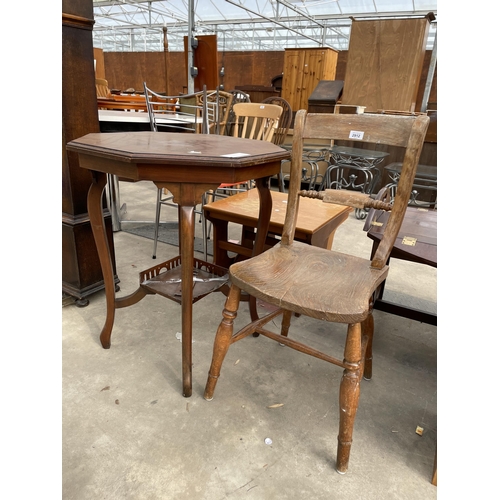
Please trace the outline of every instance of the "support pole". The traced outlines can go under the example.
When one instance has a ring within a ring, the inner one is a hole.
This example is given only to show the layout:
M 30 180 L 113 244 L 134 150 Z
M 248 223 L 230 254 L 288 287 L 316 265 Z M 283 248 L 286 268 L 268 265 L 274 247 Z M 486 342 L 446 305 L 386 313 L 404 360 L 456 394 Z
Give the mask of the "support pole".
M 421 112 L 427 112 L 427 107 L 435 71 L 437 59 L 437 30 L 436 33 L 432 53 L 427 76 L 426 84 L 424 89 L 424 93 L 421 108 Z
M 194 78 L 192 69 L 194 68 L 194 60 L 193 43 L 194 35 L 193 37 L 194 27 L 195 23 L 194 22 L 195 17 L 194 0 L 189 0 L 188 19 L 188 61 L 187 74 L 188 90 L 188 94 L 194 93 Z
M 167 28 L 165 25 L 163 28 L 163 39 L 164 53 L 165 75 L 165 91 L 167 96 L 170 95 L 169 92 L 168 71 L 168 45 L 167 32 Z

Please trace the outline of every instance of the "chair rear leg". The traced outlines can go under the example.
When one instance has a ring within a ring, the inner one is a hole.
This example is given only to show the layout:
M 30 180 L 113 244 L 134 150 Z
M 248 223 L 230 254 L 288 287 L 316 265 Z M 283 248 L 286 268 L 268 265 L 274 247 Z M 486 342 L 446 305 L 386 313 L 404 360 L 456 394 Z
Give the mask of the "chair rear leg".
M 367 380 L 371 380 L 372 376 L 372 361 L 373 357 L 372 352 L 372 347 L 374 331 L 374 322 L 373 315 L 370 313 L 369 315 L 362 324 L 362 335 L 367 337 L 366 341 L 367 341 L 366 349 L 364 359 L 364 363 L 363 378 Z
M 219 377 L 221 368 L 223 361 L 231 343 L 231 339 L 233 332 L 234 319 L 236 318 L 240 300 L 241 290 L 232 284 L 222 313 L 223 318 L 218 328 L 214 342 L 213 355 L 204 394 L 204 398 L 208 401 L 212 400 L 216 384 Z
M 339 400 L 340 416 L 336 468 L 339 473 L 343 474 L 347 471 L 352 441 L 352 437 L 355 417 L 359 401 L 362 358 L 361 324 L 359 323 L 348 325 L 348 329 L 344 354 L 344 371 L 340 386 Z

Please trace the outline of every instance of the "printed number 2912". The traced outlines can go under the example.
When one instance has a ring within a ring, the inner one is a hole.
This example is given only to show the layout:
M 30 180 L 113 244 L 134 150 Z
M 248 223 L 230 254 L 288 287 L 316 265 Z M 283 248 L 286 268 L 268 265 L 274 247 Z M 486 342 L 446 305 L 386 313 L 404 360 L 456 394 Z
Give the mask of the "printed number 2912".
M 351 139 L 355 139 L 362 140 L 364 135 L 364 132 L 362 131 L 357 131 L 351 130 L 349 134 L 349 138 Z

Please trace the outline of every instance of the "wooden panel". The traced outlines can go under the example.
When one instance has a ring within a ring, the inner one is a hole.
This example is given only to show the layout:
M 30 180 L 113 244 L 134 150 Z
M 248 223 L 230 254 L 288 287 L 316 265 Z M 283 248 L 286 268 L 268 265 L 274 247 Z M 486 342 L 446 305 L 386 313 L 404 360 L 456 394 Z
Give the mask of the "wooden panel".
M 426 18 L 419 19 L 389 20 L 373 20 L 353 21 L 351 30 L 349 51 L 346 71 L 344 92 L 342 103 L 366 106 L 366 111 L 388 110 L 411 111 L 416 110 L 416 101 L 425 52 L 425 48 L 430 21 Z
M 221 52 L 219 55 L 219 62 L 220 68 L 224 67 L 224 76 L 220 80 L 223 85 L 225 90 L 232 90 L 241 85 L 255 85 L 270 86 L 272 78 L 283 71 L 283 51 L 256 52 L 252 51 L 242 52 Z
M 302 91 L 298 109 L 307 109 L 308 105 L 308 99 L 321 80 L 335 80 L 337 54 L 334 50 L 322 49 L 323 50 L 307 51 L 304 62 L 304 71 Z
M 147 81 L 151 88 L 160 92 L 165 92 L 165 58 L 163 52 L 104 52 L 105 72 L 110 88 L 124 90 L 131 87 L 141 91 L 143 80 Z M 218 55 L 218 61 L 219 71 L 224 66 L 224 76 L 219 78 L 220 83 L 227 90 L 233 90 L 236 86 L 247 85 L 255 85 L 270 86 L 269 79 L 284 71 L 285 51 L 274 51 L 264 52 L 249 51 L 227 52 L 221 51 Z M 185 57 L 184 52 L 168 52 L 167 57 L 169 69 L 168 76 L 170 94 L 176 94 L 187 91 L 187 78 L 185 68 Z M 419 82 L 419 88 L 417 98 L 417 111 L 421 103 L 429 64 L 431 56 L 431 51 L 426 51 L 423 69 Z M 336 80 L 345 80 L 348 51 L 340 51 L 338 54 L 335 75 Z M 431 89 L 430 102 L 437 102 L 437 78 L 435 74 Z M 281 96 L 288 100 L 282 92 Z
M 215 90 L 219 84 L 218 69 L 217 35 L 199 35 L 195 37 L 198 41 L 198 47 L 194 50 L 193 59 L 194 66 L 198 68 L 198 75 L 194 80 L 194 92 L 202 91 L 205 84 L 208 90 Z M 188 65 L 187 59 L 188 57 L 188 39 L 184 36 L 185 62 L 186 69 Z
M 125 90 L 129 88 L 133 88 L 139 91 L 143 91 L 143 82 L 147 81 L 148 87 L 157 92 L 166 92 L 165 63 L 165 57 L 164 52 L 104 52 L 104 59 L 109 89 Z M 187 79 L 183 52 L 168 53 L 167 61 L 169 66 L 168 77 L 168 87 L 170 93 L 175 94 L 182 92 L 184 87 L 187 88 Z
M 300 101 L 300 97 L 303 75 L 304 53 L 297 50 L 285 50 L 282 89 L 281 96 L 290 103 L 293 111 L 297 110 Z
M 105 73 L 104 56 L 103 50 L 98 48 L 94 48 L 93 50 L 95 70 L 95 77 L 98 78 L 102 79 L 106 79 Z

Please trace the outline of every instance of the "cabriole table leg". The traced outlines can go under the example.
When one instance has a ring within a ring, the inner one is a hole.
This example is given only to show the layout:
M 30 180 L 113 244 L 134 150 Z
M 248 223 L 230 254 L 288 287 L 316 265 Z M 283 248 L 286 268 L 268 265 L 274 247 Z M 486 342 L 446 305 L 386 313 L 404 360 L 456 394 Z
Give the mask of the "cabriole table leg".
M 110 339 L 114 321 L 115 313 L 115 295 L 114 276 L 102 208 L 102 198 L 106 182 L 106 174 L 100 172 L 92 171 L 92 183 L 89 190 L 87 201 L 89 217 L 101 267 L 104 281 L 107 311 L 106 312 L 106 320 L 100 335 L 100 340 L 103 348 L 107 349 L 110 348 Z

